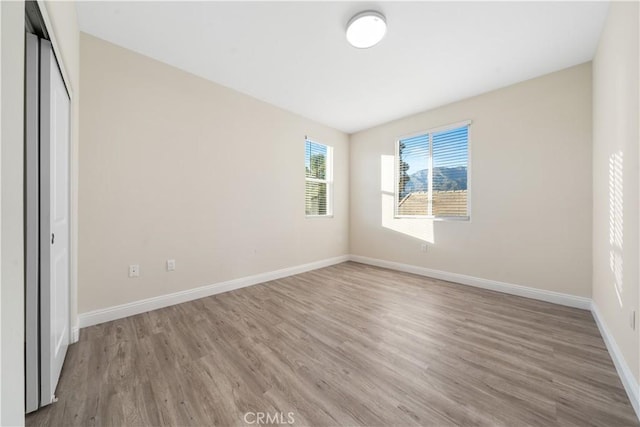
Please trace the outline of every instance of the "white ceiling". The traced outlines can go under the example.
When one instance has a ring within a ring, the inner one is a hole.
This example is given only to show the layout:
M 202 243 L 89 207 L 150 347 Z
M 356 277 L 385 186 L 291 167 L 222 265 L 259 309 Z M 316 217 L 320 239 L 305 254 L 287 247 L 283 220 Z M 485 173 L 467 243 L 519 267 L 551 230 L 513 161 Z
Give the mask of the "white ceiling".
M 77 2 L 80 30 L 309 118 L 349 133 L 591 60 L 594 55 L 609 3 L 596 2 L 191 2 Z M 386 15 L 388 30 L 383 42 L 370 49 L 354 49 L 345 40 L 345 26 L 351 16 L 365 9 L 376 9 Z

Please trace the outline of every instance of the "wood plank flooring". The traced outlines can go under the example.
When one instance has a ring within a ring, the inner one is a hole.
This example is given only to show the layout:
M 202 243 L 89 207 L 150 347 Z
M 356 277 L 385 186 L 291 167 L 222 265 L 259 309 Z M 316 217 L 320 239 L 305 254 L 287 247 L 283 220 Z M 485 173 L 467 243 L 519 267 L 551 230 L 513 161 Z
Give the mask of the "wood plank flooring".
M 253 425 L 257 416 L 245 413 L 267 413 L 283 425 L 293 417 L 294 426 L 403 426 L 418 425 L 555 426 L 638 426 L 637 420 L 590 312 L 350 262 L 83 329 L 79 342 L 70 347 L 57 392 L 60 401 L 27 417 L 27 425 L 140 426 L 144 425 L 201 426 Z

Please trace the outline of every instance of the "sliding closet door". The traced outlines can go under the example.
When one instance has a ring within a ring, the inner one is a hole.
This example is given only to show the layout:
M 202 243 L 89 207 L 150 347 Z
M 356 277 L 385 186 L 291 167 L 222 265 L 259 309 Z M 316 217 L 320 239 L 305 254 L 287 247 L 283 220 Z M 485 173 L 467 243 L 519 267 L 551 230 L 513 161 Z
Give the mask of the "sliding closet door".
M 56 387 L 69 343 L 70 330 L 69 319 L 69 291 L 70 261 L 69 252 L 70 234 L 69 213 L 70 209 L 69 190 L 70 100 L 49 41 L 41 39 L 40 50 L 40 253 L 41 259 L 40 269 L 41 383 L 41 405 L 49 404 L 54 400 Z

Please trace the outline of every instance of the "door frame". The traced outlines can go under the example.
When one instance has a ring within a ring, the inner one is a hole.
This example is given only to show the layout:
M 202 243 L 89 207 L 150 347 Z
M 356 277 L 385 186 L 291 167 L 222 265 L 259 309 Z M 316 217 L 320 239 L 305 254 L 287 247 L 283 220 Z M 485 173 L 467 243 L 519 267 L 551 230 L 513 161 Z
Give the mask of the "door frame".
M 25 40 L 25 129 L 25 169 L 24 173 L 25 177 L 25 405 L 27 413 L 37 410 L 40 405 L 40 316 L 39 269 L 40 251 L 39 172 L 39 66 L 40 54 L 39 48 L 40 40 L 35 34 L 27 33 Z

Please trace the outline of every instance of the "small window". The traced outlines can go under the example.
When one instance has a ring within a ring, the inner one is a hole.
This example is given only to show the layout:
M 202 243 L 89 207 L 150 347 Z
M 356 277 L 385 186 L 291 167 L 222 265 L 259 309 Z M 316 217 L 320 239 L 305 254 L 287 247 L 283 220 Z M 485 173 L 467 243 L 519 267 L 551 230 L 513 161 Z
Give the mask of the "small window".
M 307 216 L 332 216 L 332 204 L 333 178 L 332 174 L 333 148 L 329 146 L 325 145 L 306 139 L 305 160 L 305 168 L 306 172 L 305 185 L 305 211 Z
M 452 219 L 469 219 L 468 168 L 469 164 L 468 143 L 468 130 L 470 122 L 464 123 L 427 131 L 397 140 L 397 192 L 396 217 L 422 217 Z

